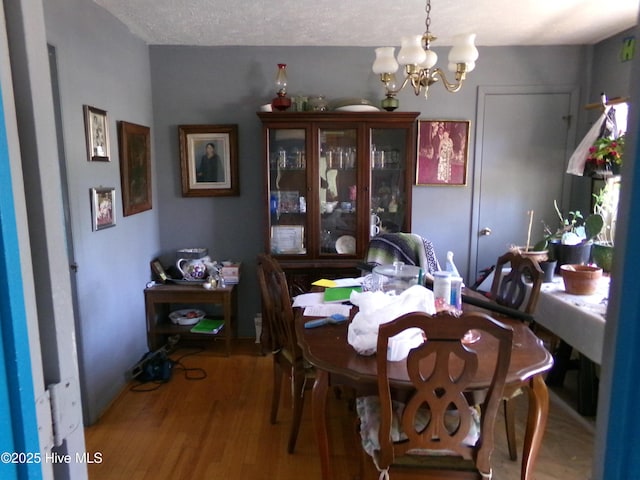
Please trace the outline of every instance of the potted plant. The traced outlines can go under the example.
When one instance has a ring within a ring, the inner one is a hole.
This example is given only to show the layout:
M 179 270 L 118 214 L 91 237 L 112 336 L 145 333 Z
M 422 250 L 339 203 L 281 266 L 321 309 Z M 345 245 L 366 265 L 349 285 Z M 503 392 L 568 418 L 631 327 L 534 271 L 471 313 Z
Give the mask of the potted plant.
M 537 251 L 547 246 L 553 259 L 557 260 L 556 274 L 562 264 L 585 264 L 589 262 L 593 241 L 602 230 L 604 223 L 602 215 L 598 213 L 592 213 L 586 219 L 580 211 L 570 211 L 566 218 L 562 213 L 554 199 L 554 207 L 559 219 L 560 223 L 557 229 L 553 231 L 545 225 L 545 237 L 534 247 Z
M 593 210 L 594 214 L 599 214 L 603 219 L 603 227 L 597 236 L 592 248 L 592 257 L 594 262 L 606 272 L 610 272 L 612 265 L 618 204 L 619 192 L 619 180 L 611 178 L 606 181 L 604 186 L 597 194 L 593 194 L 594 200 L 594 206 Z
M 622 158 L 625 142 L 625 136 L 624 134 L 616 138 L 598 138 L 589 149 L 589 153 L 585 163 L 585 175 L 606 177 L 607 176 L 619 174 L 620 168 L 622 164 Z

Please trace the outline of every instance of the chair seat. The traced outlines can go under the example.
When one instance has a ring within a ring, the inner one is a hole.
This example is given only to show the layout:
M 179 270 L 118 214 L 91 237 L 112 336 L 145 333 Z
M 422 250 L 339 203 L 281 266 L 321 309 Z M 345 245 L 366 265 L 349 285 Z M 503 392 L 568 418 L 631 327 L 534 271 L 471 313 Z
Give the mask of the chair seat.
M 360 424 L 360 431 L 363 449 L 371 456 L 375 458 L 375 454 L 380 448 L 379 440 L 380 416 L 380 402 L 378 396 L 366 396 L 356 398 L 356 408 Z M 400 419 L 406 404 L 398 401 L 392 401 L 393 417 L 391 435 L 393 442 L 404 441 L 407 437 L 400 427 Z M 476 408 L 470 407 L 472 423 L 469 433 L 463 442 L 468 446 L 474 446 L 480 437 L 480 417 Z M 409 455 L 433 456 L 437 455 L 446 456 L 454 455 L 458 457 L 457 453 L 447 450 L 415 449 L 408 451 Z M 416 416 L 415 426 L 417 431 L 422 430 L 428 423 L 431 417 L 429 409 L 421 408 Z M 450 431 L 456 428 L 459 423 L 458 411 L 452 410 L 445 417 L 445 428 Z

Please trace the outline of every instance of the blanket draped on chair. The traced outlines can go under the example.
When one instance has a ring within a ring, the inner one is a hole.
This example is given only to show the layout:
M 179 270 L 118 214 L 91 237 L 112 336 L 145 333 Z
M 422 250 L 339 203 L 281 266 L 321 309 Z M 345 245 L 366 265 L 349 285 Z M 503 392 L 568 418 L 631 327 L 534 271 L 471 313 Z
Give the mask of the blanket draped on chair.
M 440 266 L 432 243 L 419 235 L 410 233 L 384 233 L 373 237 L 370 241 L 366 257 L 365 262 L 371 265 L 387 265 L 392 264 L 397 261 L 403 262 L 407 265 L 419 266 L 426 274 L 431 275 L 435 272 L 440 270 Z

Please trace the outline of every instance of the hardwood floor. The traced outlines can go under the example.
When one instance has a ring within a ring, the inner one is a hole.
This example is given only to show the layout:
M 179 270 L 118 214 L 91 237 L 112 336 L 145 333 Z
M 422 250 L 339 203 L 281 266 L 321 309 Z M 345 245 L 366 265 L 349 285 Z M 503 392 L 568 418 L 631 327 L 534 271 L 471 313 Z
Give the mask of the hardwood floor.
M 222 356 L 223 344 L 180 360 L 187 368 L 202 368 L 206 373 L 206 379 L 191 381 L 179 367 L 175 369 L 171 381 L 154 391 L 142 392 L 124 391 L 96 424 L 85 429 L 87 452 L 102 453 L 102 463 L 89 465 L 89 478 L 93 480 L 122 479 L 248 479 L 320 479 L 320 468 L 310 416 L 310 404 L 308 395 L 295 454 L 285 453 L 292 407 L 285 388 L 279 414 L 279 424 L 269 424 L 269 411 L 272 380 L 271 357 L 259 355 L 257 346 L 251 341 L 236 341 L 231 358 Z M 552 391 L 549 422 L 536 468 L 535 480 L 587 480 L 591 478 L 591 460 L 593 449 L 593 425 L 570 410 Z M 330 404 L 331 434 L 333 441 L 333 459 L 338 480 L 354 480 L 357 470 L 357 447 L 354 443 L 353 420 L 347 410 L 346 401 L 331 397 Z M 519 463 L 508 460 L 502 419 L 497 425 L 497 449 L 493 454 L 494 480 L 519 479 Z M 522 447 L 526 399 L 522 394 L 516 401 L 518 448 Z M 174 359 L 194 350 L 180 349 L 171 355 Z M 196 377 L 199 371 L 185 372 L 191 377 Z

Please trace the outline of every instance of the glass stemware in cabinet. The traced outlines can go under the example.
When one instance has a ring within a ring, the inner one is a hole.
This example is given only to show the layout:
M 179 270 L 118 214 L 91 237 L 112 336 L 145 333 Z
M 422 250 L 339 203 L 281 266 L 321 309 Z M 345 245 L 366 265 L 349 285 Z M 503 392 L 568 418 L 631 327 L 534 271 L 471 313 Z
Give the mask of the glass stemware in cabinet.
M 293 255 L 306 255 L 307 215 L 307 190 L 305 148 L 306 134 L 304 129 L 273 129 L 269 135 L 269 141 L 271 156 L 269 163 L 269 175 L 268 180 L 269 196 L 270 252 L 274 254 Z
M 355 203 L 357 192 L 357 172 L 354 167 L 357 153 L 357 129 L 320 129 L 319 136 L 321 147 L 318 172 L 319 180 L 320 230 L 321 234 L 320 255 L 354 255 L 357 250 L 357 212 Z

